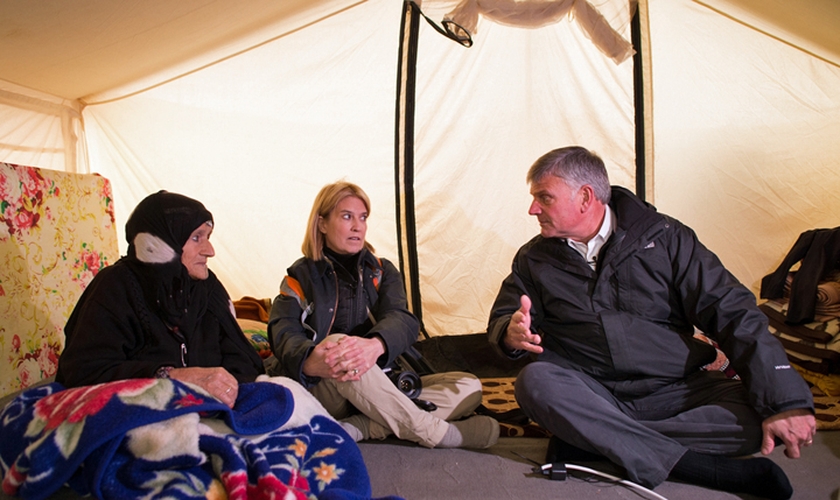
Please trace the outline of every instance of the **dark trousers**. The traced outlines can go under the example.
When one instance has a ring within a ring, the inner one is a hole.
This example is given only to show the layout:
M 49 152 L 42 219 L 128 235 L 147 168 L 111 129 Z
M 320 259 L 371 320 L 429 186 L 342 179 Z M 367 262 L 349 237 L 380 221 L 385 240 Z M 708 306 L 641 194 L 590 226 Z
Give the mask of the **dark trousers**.
M 518 404 L 531 419 L 559 438 L 581 449 L 599 454 L 626 469 L 629 479 L 650 488 L 666 480 L 672 468 L 688 449 L 705 454 L 736 456 L 753 454 L 760 449 L 762 435 L 761 418 L 748 402 L 744 386 L 740 381 L 728 379 L 721 372 L 700 372 L 676 383 L 664 387 L 649 395 L 631 400 L 620 400 L 594 378 L 579 371 L 563 367 L 549 361 L 535 361 L 523 368 L 516 380 L 515 393 Z

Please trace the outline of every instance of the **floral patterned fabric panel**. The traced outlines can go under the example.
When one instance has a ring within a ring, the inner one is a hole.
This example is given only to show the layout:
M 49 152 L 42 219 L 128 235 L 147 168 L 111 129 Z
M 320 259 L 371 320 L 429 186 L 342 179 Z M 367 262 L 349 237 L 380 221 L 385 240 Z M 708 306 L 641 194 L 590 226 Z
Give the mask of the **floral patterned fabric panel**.
M 109 180 L 97 175 L 74 174 L 32 167 L 0 163 L 0 356 L 0 397 L 27 387 L 56 373 L 58 356 L 64 345 L 63 328 L 83 290 L 101 268 L 114 262 L 119 257 L 111 187 Z

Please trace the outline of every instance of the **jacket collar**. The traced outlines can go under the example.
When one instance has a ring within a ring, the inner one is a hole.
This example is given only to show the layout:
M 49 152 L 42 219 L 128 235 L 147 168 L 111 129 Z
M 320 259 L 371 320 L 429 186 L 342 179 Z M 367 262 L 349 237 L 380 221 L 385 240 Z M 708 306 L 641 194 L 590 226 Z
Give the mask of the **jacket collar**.
M 376 269 L 382 268 L 377 258 L 369 251 L 365 247 L 361 251 L 361 256 L 359 260 L 360 266 Z M 324 277 L 329 271 L 333 270 L 333 265 L 331 260 L 326 256 L 320 260 L 313 262 L 317 276 L 320 278 Z
M 642 231 L 647 228 L 651 220 L 648 215 L 656 212 L 656 208 L 652 205 L 643 201 L 627 189 L 620 186 L 612 186 L 612 193 L 609 205 L 613 210 L 616 215 L 616 222 L 617 228 L 628 231 L 639 223 L 646 223 L 645 227 Z
M 610 205 L 616 215 L 616 229 L 613 235 L 605 246 L 606 253 L 603 262 L 606 266 L 608 261 L 612 263 L 619 262 L 632 253 L 637 248 L 646 246 L 669 226 L 669 217 L 659 214 L 654 206 L 642 200 L 625 188 L 613 185 Z

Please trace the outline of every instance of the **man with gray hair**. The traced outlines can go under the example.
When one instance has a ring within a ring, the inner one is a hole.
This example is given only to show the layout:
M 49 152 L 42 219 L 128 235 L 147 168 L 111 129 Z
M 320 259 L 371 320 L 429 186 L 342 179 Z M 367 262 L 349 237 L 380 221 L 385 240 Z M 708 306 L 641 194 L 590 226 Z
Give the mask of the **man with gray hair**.
M 697 238 L 692 229 L 661 213 L 623 187 L 611 186 L 602 159 L 582 147 L 572 146 L 550 151 L 535 162 L 527 174 L 533 200 L 528 212 L 539 220 L 541 232 L 519 250 L 493 306 L 488 327 L 488 340 L 506 356 L 514 359 L 532 353 L 536 359 L 522 369 L 515 383 L 517 402 L 529 417 L 553 434 L 546 461 L 607 459 L 624 468 L 629 479 L 652 489 L 669 477 L 710 488 L 787 500 L 793 490 L 782 469 L 765 456 L 740 460 L 732 457 L 771 452 L 776 444 L 784 444 L 787 457 L 798 458 L 801 447 L 810 445 L 816 428 L 810 389 L 789 363 L 781 344 L 769 333 L 765 316 L 757 307 L 755 298 Z M 708 368 L 718 355 L 714 346 L 693 336 L 697 329 L 716 342 L 727 356 L 738 377 Z

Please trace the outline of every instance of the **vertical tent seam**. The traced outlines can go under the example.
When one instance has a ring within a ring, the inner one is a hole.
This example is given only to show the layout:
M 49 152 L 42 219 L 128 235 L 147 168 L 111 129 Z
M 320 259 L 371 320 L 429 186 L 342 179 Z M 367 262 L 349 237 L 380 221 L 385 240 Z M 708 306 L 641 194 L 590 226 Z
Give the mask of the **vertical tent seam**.
M 635 192 L 643 201 L 647 199 L 646 168 L 646 131 L 645 127 L 644 70 L 641 37 L 640 9 L 636 8 L 631 20 L 631 40 L 635 52 L 633 56 L 633 82 L 635 129 Z
M 422 303 L 419 284 L 414 189 L 414 128 L 416 85 L 416 68 L 420 12 L 418 6 L 410 0 L 405 0 L 401 24 L 397 71 L 395 142 L 395 201 L 399 266 L 404 279 L 409 310 L 419 319 L 421 335 L 429 339 L 422 320 Z

